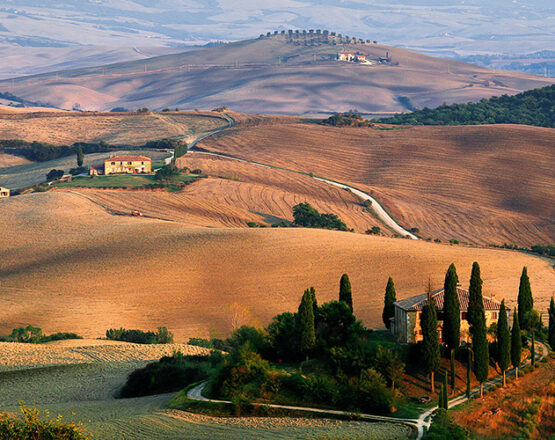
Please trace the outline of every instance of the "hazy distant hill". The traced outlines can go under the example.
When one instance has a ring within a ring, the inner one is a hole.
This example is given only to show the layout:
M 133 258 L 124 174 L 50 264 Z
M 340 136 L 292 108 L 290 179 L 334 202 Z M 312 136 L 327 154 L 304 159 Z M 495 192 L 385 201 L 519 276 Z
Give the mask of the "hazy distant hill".
M 0 82 L 0 91 L 9 92 L 31 101 L 38 101 L 69 109 L 78 104 L 84 110 L 109 110 L 115 107 L 125 107 L 130 109 L 176 107 L 184 109 L 208 109 L 225 105 L 234 110 L 252 113 L 290 114 L 322 114 L 355 109 L 361 112 L 383 114 L 406 111 L 410 108 L 434 107 L 445 103 L 476 101 L 496 95 L 513 94 L 551 84 L 554 80 L 513 72 L 496 71 L 451 60 L 435 58 L 402 49 L 374 44 L 347 44 L 345 37 L 303 32 L 249 40 L 143 60 L 41 75 Z M 339 51 L 348 51 L 366 56 L 371 64 L 336 61 Z
M 216 40 L 236 40 L 250 38 L 271 29 L 328 29 L 397 46 L 420 50 L 431 50 L 437 53 L 453 51 L 460 53 L 522 53 L 552 48 L 555 42 L 553 30 L 554 3 L 549 0 L 442 0 L 398 0 L 392 3 L 375 0 L 297 0 L 293 1 L 273 0 L 212 1 L 189 0 L 163 0 L 154 2 L 147 0 L 3 0 L 0 7 L 0 40 L 26 46 L 65 46 L 79 44 L 111 46 L 131 46 L 191 44 Z

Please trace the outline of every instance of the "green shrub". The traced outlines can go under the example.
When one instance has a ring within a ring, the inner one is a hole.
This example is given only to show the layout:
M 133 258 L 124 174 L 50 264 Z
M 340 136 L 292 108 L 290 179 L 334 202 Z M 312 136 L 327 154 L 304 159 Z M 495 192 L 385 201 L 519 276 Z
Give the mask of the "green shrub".
M 468 433 L 461 427 L 452 422 L 446 409 L 438 409 L 435 414 L 432 420 L 432 424 L 430 428 L 423 438 L 425 440 L 443 440 L 447 439 L 452 440 L 464 440 L 468 439 Z
M 125 384 L 120 393 L 120 397 L 124 398 L 160 394 L 179 390 L 192 383 L 205 379 L 209 376 L 211 369 L 211 362 L 209 357 L 183 356 L 180 352 L 176 352 L 170 357 L 163 357 L 160 361 L 148 364 L 146 367 L 136 370 L 130 374 Z
M 52 341 L 72 339 L 82 339 L 82 337 L 74 333 L 57 333 L 50 335 L 44 335 L 41 328 L 40 328 L 29 325 L 25 327 L 14 328 L 9 336 L 0 337 L 0 341 L 9 342 L 32 343 L 38 344 Z
M 22 418 L 11 417 L 5 414 L 0 414 L 0 439 L 13 440 L 82 440 L 90 438 L 85 432 L 80 424 L 70 424 L 64 423 L 60 416 L 53 420 L 47 416 L 41 417 L 40 411 L 36 408 L 28 408 L 21 405 Z
M 308 203 L 301 203 L 293 207 L 294 223 L 299 226 L 317 228 L 335 229 L 345 231 L 347 230 L 346 224 L 342 221 L 334 214 L 320 213 Z
M 110 340 L 116 340 L 120 341 L 144 344 L 166 344 L 173 343 L 173 334 L 165 327 L 159 327 L 157 332 L 137 330 L 128 330 L 123 328 L 117 329 L 108 329 L 106 332 L 106 338 Z

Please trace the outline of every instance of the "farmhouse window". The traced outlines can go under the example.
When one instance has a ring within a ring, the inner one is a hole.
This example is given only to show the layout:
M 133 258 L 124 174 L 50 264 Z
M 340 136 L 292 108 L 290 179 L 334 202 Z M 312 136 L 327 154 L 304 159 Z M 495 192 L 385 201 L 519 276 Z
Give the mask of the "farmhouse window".
M 494 319 L 497 319 L 497 312 L 492 312 L 491 316 L 493 320 Z
M 128 165 L 132 165 L 132 162 L 130 161 L 129 160 Z
M 467 312 L 462 312 L 462 318 L 463 320 L 467 320 Z
M 111 162 L 111 165 L 115 165 L 115 162 Z
M 144 165 L 144 161 L 143 162 L 142 160 L 141 165 Z

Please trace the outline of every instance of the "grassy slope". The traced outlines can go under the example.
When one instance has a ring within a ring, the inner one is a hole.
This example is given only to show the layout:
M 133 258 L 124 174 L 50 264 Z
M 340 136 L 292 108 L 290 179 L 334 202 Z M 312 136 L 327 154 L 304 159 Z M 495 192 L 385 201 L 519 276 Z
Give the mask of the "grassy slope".
M 92 68 L 20 78 L 13 84 L 0 82 L 0 87 L 28 99 L 37 99 L 70 109 L 77 101 L 86 109 L 109 109 L 116 106 L 158 108 L 178 105 L 185 108 L 211 108 L 225 104 L 234 109 L 251 113 L 265 112 L 293 114 L 342 111 L 357 107 L 362 112 L 395 112 L 407 110 L 395 100 L 400 95 L 408 96 L 414 103 L 423 106 L 434 106 L 446 102 L 465 102 L 495 95 L 509 94 L 550 84 L 552 80 L 519 73 L 495 71 L 454 61 L 434 58 L 401 49 L 379 45 L 345 45 L 346 50 L 363 52 L 373 58 L 384 56 L 388 51 L 393 60 L 391 65 L 364 66 L 330 61 L 343 46 L 296 46 L 285 43 L 281 36 L 270 39 L 244 41 L 221 46 L 144 60 L 110 65 L 104 69 Z
M 455 421 L 469 430 L 475 439 L 482 439 L 499 440 L 509 438 L 518 438 L 543 439 L 550 438 L 555 429 L 555 421 L 553 417 L 553 406 L 555 402 L 555 362 L 552 358 L 548 363 L 543 363 L 534 371 L 525 375 L 517 381 L 511 381 L 506 388 L 501 388 L 488 394 L 480 401 L 475 401 L 458 409 L 453 412 Z
M 193 336 L 206 336 L 212 331 L 223 336 L 236 323 L 266 324 L 271 317 L 285 310 L 296 310 L 303 290 L 310 285 L 316 286 L 319 303 L 336 298 L 338 280 L 343 272 L 349 273 L 353 286 L 356 313 L 369 327 L 380 327 L 383 293 L 388 275 L 394 276 L 399 299 L 424 291 L 429 275 L 435 287 L 442 284 L 445 270 L 452 261 L 456 263 L 463 285 L 468 279 L 472 262 L 479 261 L 482 265 L 485 293 L 505 297 L 512 306 L 516 298 L 521 267 L 527 264 L 538 309 L 545 309 L 553 291 L 555 276 L 549 264 L 537 258 L 510 251 L 476 249 L 318 230 L 290 229 L 192 229 L 181 223 L 109 215 L 101 208 L 78 194 L 56 192 L 22 196 L 2 202 L 0 221 L 7 231 L 0 239 L 0 249 L 10 249 L 10 258 L 0 261 L 3 307 L 0 313 L 1 331 L 6 332 L 16 326 L 32 323 L 47 332 L 74 331 L 86 337 L 102 335 L 108 327 L 120 327 L 149 329 L 164 325 L 174 331 L 178 340 Z
M 553 206 L 550 202 L 555 191 L 555 182 L 550 164 L 555 160 L 552 146 L 555 141 L 555 129 L 521 126 L 407 127 L 391 130 L 381 130 L 369 128 L 338 128 L 293 123 L 288 119 L 282 123 L 275 119 L 268 122 L 248 123 L 203 141 L 199 146 L 209 150 L 224 153 L 338 180 L 373 191 L 404 227 L 418 227 L 424 236 L 444 240 L 455 239 L 483 244 L 508 242 L 528 245 L 552 241 L 555 231 Z

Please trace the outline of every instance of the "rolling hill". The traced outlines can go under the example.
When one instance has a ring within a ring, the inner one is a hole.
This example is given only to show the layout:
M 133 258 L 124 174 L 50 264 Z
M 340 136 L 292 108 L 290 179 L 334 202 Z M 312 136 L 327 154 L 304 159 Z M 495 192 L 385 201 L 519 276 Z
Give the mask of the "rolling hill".
M 2 202 L 0 221 L 5 231 L 0 238 L 0 250 L 4 255 L 9 248 L 10 258 L 0 260 L 0 334 L 9 332 L 14 327 L 31 323 L 41 327 L 45 332 L 74 331 L 86 337 L 101 337 L 107 328 L 120 327 L 150 329 L 163 324 L 174 331 L 179 342 L 191 336 L 224 335 L 235 326 L 248 323 L 267 323 L 272 316 L 285 310 L 295 310 L 306 286 L 315 285 L 319 303 L 336 298 L 340 274 L 348 272 L 352 281 L 355 312 L 369 327 L 382 327 L 381 310 L 387 277 L 391 275 L 395 280 L 398 299 L 422 292 L 430 275 L 434 286 L 442 284 L 446 267 L 455 261 L 462 284 L 468 282 L 472 261 L 480 261 L 485 294 L 506 298 L 511 306 L 516 299 L 521 266 L 528 266 L 536 307 L 544 310 L 554 292 L 555 274 L 547 261 L 517 252 L 454 246 L 341 232 L 292 228 L 250 229 L 192 228 L 181 222 L 111 215 L 79 193 L 53 192 L 19 196 Z
M 405 228 L 417 227 L 423 237 L 447 241 L 451 239 L 480 244 L 510 244 L 532 245 L 538 243 L 550 243 L 555 235 L 555 212 L 551 203 L 555 189 L 555 181 L 553 172 L 555 129 L 513 125 L 396 127 L 378 126 L 372 128 L 332 127 L 298 121 L 261 118 L 257 121 L 247 121 L 203 141 L 198 146 L 207 151 L 227 154 L 240 158 L 333 179 L 373 193 Z
M 188 109 L 217 107 L 225 105 L 237 111 L 272 114 L 317 114 L 356 109 L 364 113 L 385 114 L 407 110 L 400 97 L 405 96 L 416 107 L 434 107 L 444 103 L 476 101 L 493 95 L 511 94 L 552 84 L 555 80 L 521 73 L 497 71 L 455 61 L 435 58 L 402 49 L 375 44 L 351 44 L 344 38 L 302 33 L 297 35 L 277 35 L 137 61 L 17 78 L 0 82 L 0 89 L 29 100 L 52 104 L 57 107 L 71 109 L 77 104 L 86 110 L 106 110 L 121 106 L 132 109 L 146 107 L 150 108 L 177 107 Z M 343 50 L 361 53 L 376 62 L 371 65 L 335 61 L 337 53 Z

